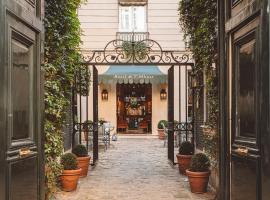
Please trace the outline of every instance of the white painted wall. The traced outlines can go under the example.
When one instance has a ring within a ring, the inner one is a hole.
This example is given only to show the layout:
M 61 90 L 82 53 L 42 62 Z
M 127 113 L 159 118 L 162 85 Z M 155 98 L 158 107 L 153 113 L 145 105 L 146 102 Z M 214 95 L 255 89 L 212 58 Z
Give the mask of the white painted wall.
M 167 90 L 167 85 L 154 84 L 156 85 L 152 85 L 152 133 L 153 135 L 157 135 L 157 126 L 159 121 L 163 119 L 166 120 L 167 120 L 167 100 L 160 100 L 160 92 L 161 88 L 166 88 L 166 92 Z
M 101 84 L 99 86 L 98 98 L 99 108 L 99 118 L 108 121 L 116 128 L 117 124 L 117 115 L 116 98 L 116 84 L 110 84 L 112 85 L 105 84 L 107 85 Z M 108 100 L 102 100 L 101 97 L 101 93 L 103 89 L 107 89 L 108 91 Z

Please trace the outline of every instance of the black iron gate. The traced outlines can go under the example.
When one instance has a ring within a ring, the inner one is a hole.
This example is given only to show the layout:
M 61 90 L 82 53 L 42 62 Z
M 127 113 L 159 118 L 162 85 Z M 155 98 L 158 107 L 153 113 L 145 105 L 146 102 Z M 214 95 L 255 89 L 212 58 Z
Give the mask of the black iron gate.
M 98 147 L 99 149 L 98 140 L 98 105 L 98 71 L 96 67 L 94 65 L 93 68 L 93 103 L 93 138 L 93 162 L 95 163 L 98 158 Z
M 194 138 L 193 123 L 193 115 L 191 121 L 186 120 L 175 123 L 174 118 L 174 66 L 181 68 L 185 67 L 185 72 L 187 77 L 187 66 L 190 66 L 191 72 L 193 69 L 193 64 L 191 55 L 180 51 L 164 51 L 158 43 L 153 40 L 148 39 L 140 41 L 130 41 L 130 48 L 129 52 L 123 48 L 124 40 L 114 40 L 108 43 L 103 50 L 92 51 L 90 52 L 85 52 L 84 62 L 82 63 L 87 69 L 91 68 L 93 76 L 93 92 L 92 96 L 93 100 L 92 110 L 93 114 L 93 121 L 82 123 L 82 100 L 81 94 L 75 94 L 73 100 L 74 126 L 73 141 L 73 145 L 77 134 L 79 134 L 79 143 L 83 142 L 81 136 L 83 131 L 93 136 L 89 146 L 93 148 L 93 161 L 95 162 L 98 158 L 98 140 L 99 142 L 98 133 L 98 74 L 96 66 L 109 65 L 144 65 L 167 66 L 173 66 L 169 69 L 168 78 L 168 126 L 168 159 L 174 164 L 175 139 L 175 135 L 179 135 L 186 134 L 186 139 L 190 138 Z M 76 81 L 75 90 L 80 89 L 81 81 Z M 86 115 L 88 115 L 88 102 L 89 90 L 87 96 L 87 101 L 84 102 L 87 109 Z M 142 46 L 146 49 L 137 51 L 139 46 Z M 186 93 L 188 93 L 188 83 L 185 83 Z M 80 112 L 78 117 L 79 121 L 76 121 L 76 113 Z M 186 107 L 186 115 L 189 111 Z M 89 127 L 86 130 L 83 126 Z M 189 78 L 186 78 L 186 82 L 188 82 Z M 192 137 L 189 137 L 190 133 Z M 87 120 L 88 116 L 86 116 Z
M 174 125 L 174 66 L 172 66 L 168 71 L 168 137 L 168 159 L 174 164 Z

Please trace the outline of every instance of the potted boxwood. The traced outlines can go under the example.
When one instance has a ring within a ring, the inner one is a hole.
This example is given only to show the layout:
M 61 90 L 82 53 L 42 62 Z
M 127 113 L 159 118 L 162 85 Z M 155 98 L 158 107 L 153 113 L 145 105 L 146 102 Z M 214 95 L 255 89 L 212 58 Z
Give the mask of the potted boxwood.
M 164 126 L 167 127 L 167 121 L 165 120 L 160 120 L 158 124 L 158 133 L 159 139 L 164 140 L 165 139 Z
M 199 153 L 194 155 L 193 155 L 191 160 L 190 169 L 187 169 L 186 172 L 187 175 L 189 180 L 191 191 L 193 193 L 198 193 L 196 194 L 204 193 L 207 191 L 208 181 L 209 183 L 210 169 L 210 161 L 208 157 L 204 154 L 203 153 Z
M 91 157 L 88 154 L 88 152 L 85 146 L 80 144 L 78 145 L 77 145 L 72 149 L 72 153 L 76 155 L 77 157 L 77 159 L 78 167 L 82 169 L 81 172 L 80 178 L 81 177 L 86 177 L 88 173 L 89 166 Z
M 181 143 L 179 147 L 179 152 L 176 156 L 178 161 L 179 170 L 180 174 L 186 175 L 186 170 L 190 168 L 190 164 L 192 156 L 194 153 L 194 146 L 189 141 L 185 141 Z
M 89 125 L 93 123 L 93 121 L 91 120 L 85 120 L 83 124 L 83 127 L 82 128 L 84 132 L 84 135 L 85 141 L 88 140 L 88 135 L 90 131 L 89 129 Z
M 79 168 L 78 168 L 76 155 L 75 155 L 72 153 L 67 153 L 61 156 L 61 163 L 63 167 L 63 171 L 61 176 L 60 177 L 61 182 L 62 186 L 62 190 L 68 192 L 76 190 L 79 178 L 81 173 L 81 169 Z

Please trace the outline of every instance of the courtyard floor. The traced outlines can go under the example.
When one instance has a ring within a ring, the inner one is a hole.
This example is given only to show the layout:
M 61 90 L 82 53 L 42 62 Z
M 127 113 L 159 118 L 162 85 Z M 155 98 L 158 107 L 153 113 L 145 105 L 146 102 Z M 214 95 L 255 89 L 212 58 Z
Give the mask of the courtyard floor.
M 57 196 L 57 200 L 210 200 L 214 199 L 213 193 L 209 192 L 202 195 L 195 195 L 190 192 L 186 177 L 179 175 L 177 165 L 173 167 L 169 164 L 167 157 L 167 148 L 163 148 L 163 142 L 151 136 L 139 137 L 134 136 L 130 137 L 120 136 L 117 142 L 111 142 L 110 148 L 105 152 L 101 149 L 99 161 L 96 166 L 91 168 L 89 172 L 88 177 L 80 179 L 77 191 L 68 193 L 64 192 L 60 192 Z

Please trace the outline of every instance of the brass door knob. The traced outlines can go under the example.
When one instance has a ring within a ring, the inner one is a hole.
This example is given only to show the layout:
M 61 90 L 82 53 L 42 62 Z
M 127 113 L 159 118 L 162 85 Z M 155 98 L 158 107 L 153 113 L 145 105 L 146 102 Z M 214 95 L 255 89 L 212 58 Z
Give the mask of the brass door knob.
M 28 148 L 21 148 L 19 151 L 19 155 L 20 157 L 24 157 L 29 155 L 33 152 Z
M 238 147 L 235 151 L 238 155 L 243 156 L 247 156 L 249 151 L 247 147 Z

